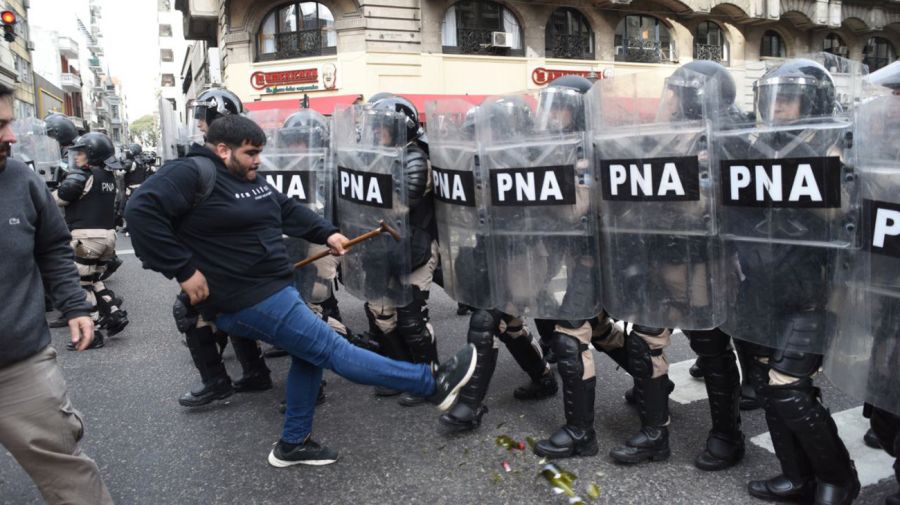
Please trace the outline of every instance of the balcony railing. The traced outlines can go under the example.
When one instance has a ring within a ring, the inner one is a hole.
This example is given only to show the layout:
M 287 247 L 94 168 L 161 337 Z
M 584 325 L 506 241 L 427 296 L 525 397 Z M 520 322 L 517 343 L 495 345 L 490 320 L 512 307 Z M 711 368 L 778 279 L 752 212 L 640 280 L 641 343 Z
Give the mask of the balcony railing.
M 78 57 L 79 53 L 79 48 L 77 42 L 71 38 L 67 37 L 59 37 L 57 41 L 59 51 L 60 55 L 70 59 L 74 59 Z
M 101 65 L 99 58 L 89 58 L 88 61 L 90 67 L 93 68 L 102 68 Z
M 624 45 L 616 47 L 616 53 L 615 60 L 619 61 L 645 63 L 657 63 L 669 61 L 671 58 L 668 45 L 654 40 L 634 38 L 626 39 Z
M 275 44 L 276 50 L 272 53 L 262 53 L 259 57 L 260 60 L 271 60 L 295 58 L 307 57 L 332 54 L 336 54 L 336 47 L 323 47 L 323 35 L 320 29 L 299 31 L 282 33 L 275 34 Z
M 444 52 L 449 53 L 458 53 L 462 54 L 514 56 L 524 55 L 524 51 L 520 49 L 512 49 L 492 46 L 492 33 L 498 30 L 490 29 L 457 28 L 457 46 L 444 46 Z
M 722 63 L 724 59 L 724 47 L 720 45 L 700 44 L 698 43 L 694 45 L 694 59 L 701 60 L 708 60 Z
M 60 76 L 60 84 L 62 89 L 67 92 L 81 92 L 82 82 L 79 76 L 72 73 L 62 73 Z
M 555 58 L 574 59 L 593 59 L 592 37 L 588 34 L 555 34 L 548 42 L 548 56 Z

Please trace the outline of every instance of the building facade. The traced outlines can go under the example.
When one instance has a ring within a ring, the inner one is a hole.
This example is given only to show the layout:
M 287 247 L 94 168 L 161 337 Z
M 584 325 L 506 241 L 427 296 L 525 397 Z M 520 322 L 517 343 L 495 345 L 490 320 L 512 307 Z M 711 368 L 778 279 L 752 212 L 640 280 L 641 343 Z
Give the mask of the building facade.
M 16 16 L 15 32 L 16 36 L 14 41 L 7 43 L 16 76 L 13 83 L 14 95 L 13 107 L 16 117 L 31 117 L 35 115 L 35 103 L 34 76 L 31 53 L 34 47 L 30 37 L 31 30 L 28 20 L 28 14 L 25 4 L 22 0 L 5 0 L 4 10 L 11 10 Z
M 186 122 L 185 100 L 183 88 L 182 69 L 191 47 L 184 38 L 182 14 L 174 6 L 172 0 L 158 0 L 158 10 L 157 8 L 159 35 L 159 82 L 160 98 L 169 105 L 180 123 Z
M 788 57 L 825 50 L 867 63 L 872 70 L 895 60 L 900 41 L 900 0 L 631 0 L 507 1 L 441 0 L 327 0 L 320 2 L 287 2 L 283 0 L 178 0 L 175 5 L 184 13 L 185 36 L 219 46 L 224 85 L 249 102 L 299 99 L 306 93 L 313 99 L 333 97 L 322 102 L 346 101 L 385 90 L 410 95 L 456 94 L 487 95 L 543 86 L 559 72 L 581 71 L 601 77 L 653 66 L 681 64 L 695 58 L 715 59 L 730 67 L 743 89 L 763 71 L 765 59 Z

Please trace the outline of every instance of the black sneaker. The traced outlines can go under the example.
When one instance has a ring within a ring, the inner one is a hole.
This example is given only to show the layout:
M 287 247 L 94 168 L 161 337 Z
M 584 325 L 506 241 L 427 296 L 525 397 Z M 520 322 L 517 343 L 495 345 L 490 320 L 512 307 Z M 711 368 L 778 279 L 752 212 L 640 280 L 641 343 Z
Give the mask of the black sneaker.
M 317 466 L 321 466 L 331 464 L 337 461 L 338 457 L 337 452 L 322 446 L 312 440 L 308 435 L 307 438 L 300 444 L 287 444 L 282 441 L 277 442 L 268 457 L 268 462 L 271 466 L 282 468 L 300 464 Z
M 85 350 L 96 349 L 102 348 L 105 344 L 105 340 L 104 335 L 99 329 L 94 329 L 94 337 L 92 341 L 89 345 Z M 77 349 L 74 344 L 70 340 L 66 346 L 67 350 L 72 351 L 76 351 Z
M 259 392 L 269 390 L 273 388 L 273 383 L 269 373 L 263 373 L 257 372 L 242 376 L 241 378 L 233 382 L 233 387 L 235 391 L 239 393 L 250 392 Z
M 427 400 L 436 405 L 439 410 L 446 411 L 453 405 L 461 389 L 466 385 L 473 375 L 477 361 L 475 346 L 470 344 L 458 352 L 450 359 L 442 362 L 434 374 L 435 386 L 435 392 Z

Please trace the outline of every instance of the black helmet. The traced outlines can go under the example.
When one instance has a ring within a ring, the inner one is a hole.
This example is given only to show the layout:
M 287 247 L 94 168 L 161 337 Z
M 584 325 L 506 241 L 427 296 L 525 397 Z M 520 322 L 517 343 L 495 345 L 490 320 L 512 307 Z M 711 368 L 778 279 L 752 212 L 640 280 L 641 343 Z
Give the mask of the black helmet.
M 492 140 L 503 140 L 512 139 L 528 133 L 533 129 L 534 123 L 531 109 L 520 96 L 504 96 L 494 99 L 485 101 L 479 108 L 477 114 L 485 120 L 481 124 L 488 129 Z
M 278 132 L 275 144 L 278 147 L 289 147 L 302 143 L 306 143 L 308 148 L 321 148 L 325 146 L 328 136 L 328 129 L 326 119 L 319 113 L 310 109 L 304 109 L 289 115 Z
M 75 139 L 73 144 L 69 149 L 73 151 L 83 151 L 87 156 L 88 163 L 92 166 L 103 168 L 108 167 L 112 169 L 121 168 L 119 161 L 115 158 L 115 149 L 113 143 L 107 135 L 97 132 L 89 132 Z
M 418 112 L 414 104 L 404 97 L 396 96 L 388 96 L 371 103 L 372 110 L 391 110 L 403 113 L 406 118 L 406 141 L 409 142 L 419 139 L 423 134 L 423 130 L 418 119 Z
M 754 84 L 755 106 L 758 119 L 765 123 L 774 123 L 777 102 L 784 100 L 800 100 L 800 117 L 788 119 L 788 121 L 827 116 L 830 117 L 837 109 L 835 85 L 831 76 L 821 64 L 808 59 L 792 59 L 768 71 Z
M 193 105 L 195 119 L 202 119 L 209 125 L 216 119 L 224 115 L 233 114 L 239 114 L 243 112 L 242 102 L 235 94 L 224 88 L 212 88 L 199 95 Z
M 694 60 L 679 67 L 666 81 L 666 88 L 673 91 L 678 100 L 678 109 L 681 119 L 695 120 L 703 117 L 705 103 L 716 108 L 715 112 L 720 113 L 730 110 L 735 103 L 736 95 L 736 86 L 733 78 L 726 68 L 717 62 L 706 60 Z M 714 80 L 715 89 L 709 89 L 708 83 L 710 79 Z M 703 96 L 709 92 L 718 95 L 713 97 Z M 715 104 L 710 104 L 710 100 L 715 100 Z
M 382 99 L 391 97 L 396 96 L 392 93 L 388 92 L 378 92 L 371 96 L 367 101 L 367 103 L 372 104 Z
M 128 148 L 128 150 L 133 157 L 136 157 L 142 153 L 142 148 L 139 144 L 135 143 L 132 143 Z
M 47 135 L 53 138 L 63 147 L 71 145 L 78 135 L 77 129 L 72 121 L 65 115 L 58 113 L 51 113 L 45 117 L 44 122 Z
M 591 88 L 592 83 L 584 77 L 573 75 L 566 75 L 553 80 L 540 93 L 537 111 L 537 129 L 544 131 L 567 132 L 584 131 L 586 123 L 585 117 L 584 96 Z M 562 109 L 570 110 L 570 122 L 563 124 L 559 121 L 557 112 Z

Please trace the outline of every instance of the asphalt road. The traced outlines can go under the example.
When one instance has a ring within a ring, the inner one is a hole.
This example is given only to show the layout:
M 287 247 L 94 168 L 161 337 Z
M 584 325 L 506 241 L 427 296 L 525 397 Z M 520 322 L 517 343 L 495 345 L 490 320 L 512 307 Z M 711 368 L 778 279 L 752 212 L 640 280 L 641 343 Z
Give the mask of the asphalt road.
M 522 441 L 549 436 L 563 421 L 561 396 L 527 404 L 513 399 L 512 390 L 528 379 L 503 349 L 486 403 L 491 408 L 478 432 L 455 436 L 441 433 L 437 411 L 429 406 L 403 408 L 392 398 L 375 398 L 370 387 L 355 385 L 326 371 L 328 401 L 317 410 L 313 437 L 340 452 L 340 460 L 332 466 L 276 469 L 266 464 L 266 456 L 280 435 L 281 419 L 277 406 L 283 394 L 288 358 L 268 360 L 277 386 L 269 392 L 235 395 L 227 401 L 190 411 L 175 401 L 198 377 L 171 319 L 171 302 L 178 287 L 158 274 L 143 270 L 132 253 L 108 284 L 124 298 L 131 324 L 123 333 L 111 339 L 105 348 L 77 354 L 65 351 L 66 331 L 54 329 L 54 340 L 74 404 L 84 415 L 87 428 L 83 449 L 96 460 L 117 504 L 356 504 L 395 503 L 438 504 L 567 503 L 567 496 L 554 494 L 546 481 L 538 477 L 542 461 L 528 451 L 508 451 L 495 443 L 500 434 Z M 746 494 L 746 481 L 774 475 L 780 469 L 774 454 L 748 441 L 752 437 L 767 431 L 761 410 L 744 414 L 744 430 L 748 438 L 747 456 L 742 464 L 725 472 L 707 473 L 697 470 L 691 462 L 704 443 L 709 424 L 707 402 L 672 403 L 671 458 L 666 462 L 627 467 L 614 464 L 606 453 L 636 430 L 638 414 L 621 399 L 631 380 L 606 357 L 597 355 L 596 423 L 601 451 L 596 457 L 560 461 L 560 466 L 576 475 L 575 488 L 588 503 L 619 504 L 763 504 Z M 468 318 L 455 315 L 456 304 L 438 288 L 432 291 L 430 310 L 442 355 L 448 355 L 463 345 Z M 7 452 L 0 449 L 0 504 L 42 503 L 36 488 Z M 342 291 L 338 295 L 346 322 L 358 332 L 366 328 L 362 304 Z M 865 487 L 857 504 L 875 504 L 897 488 L 890 478 Z M 822 380 L 824 397 L 834 413 L 858 406 Z M 679 336 L 667 353 L 672 364 L 693 359 L 685 338 Z M 230 347 L 224 356 L 233 379 L 241 374 Z M 599 486 L 600 497 L 593 501 L 587 492 L 590 483 Z M 127 239 L 120 239 L 119 250 L 130 249 Z

